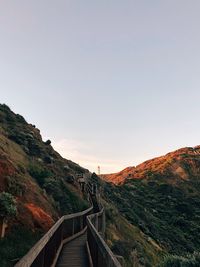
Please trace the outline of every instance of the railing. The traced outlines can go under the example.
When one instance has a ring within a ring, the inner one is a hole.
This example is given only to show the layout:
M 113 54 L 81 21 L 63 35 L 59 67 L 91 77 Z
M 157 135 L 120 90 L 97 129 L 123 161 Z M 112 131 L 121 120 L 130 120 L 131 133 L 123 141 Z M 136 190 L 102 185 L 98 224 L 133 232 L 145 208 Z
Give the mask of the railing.
M 93 206 L 85 211 L 73 214 L 62 216 L 57 222 L 35 245 L 15 266 L 16 267 L 49 267 L 53 265 L 57 258 L 62 247 L 64 241 L 68 241 L 78 235 L 85 231 L 86 231 L 86 217 L 93 211 Z
M 111 250 L 105 242 L 103 238 L 105 230 L 105 212 L 103 206 L 101 210 L 101 211 L 97 213 L 87 216 L 87 241 L 90 254 L 91 261 L 92 263 L 91 265 L 95 267 L 103 267 L 101 266 L 110 267 L 121 267 L 121 265 Z
M 86 190 L 89 194 L 89 199 L 92 204 L 92 207 L 84 211 L 78 213 L 62 216 L 57 222 L 36 244 L 14 267 L 51 267 L 55 266 L 57 260 L 62 248 L 63 244 L 71 240 L 85 232 L 87 229 L 87 245 L 89 256 L 90 263 L 90 267 L 121 267 L 121 265 L 103 239 L 105 231 L 105 214 L 104 209 L 99 200 L 98 191 L 96 185 L 88 185 Z

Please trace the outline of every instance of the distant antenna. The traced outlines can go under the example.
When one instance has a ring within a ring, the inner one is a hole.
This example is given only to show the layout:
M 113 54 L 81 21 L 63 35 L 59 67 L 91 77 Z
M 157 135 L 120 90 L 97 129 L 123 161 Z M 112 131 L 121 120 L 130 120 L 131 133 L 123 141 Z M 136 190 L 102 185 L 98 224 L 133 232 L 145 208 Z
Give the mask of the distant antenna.
M 100 175 L 100 166 L 98 166 L 98 175 Z

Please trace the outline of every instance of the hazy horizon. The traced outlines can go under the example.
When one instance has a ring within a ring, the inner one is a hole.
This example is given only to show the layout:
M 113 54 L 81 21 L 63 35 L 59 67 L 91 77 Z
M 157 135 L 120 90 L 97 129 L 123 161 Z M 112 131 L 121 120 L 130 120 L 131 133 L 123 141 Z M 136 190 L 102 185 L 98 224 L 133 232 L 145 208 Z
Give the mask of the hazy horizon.
M 199 32 L 200 18 L 199 14 L 200 2 L 195 0 L 192 4 L 185 0 L 164 1 L 107 1 L 93 2 L 88 0 L 84 1 L 50 1 L 45 0 L 41 2 L 23 0 L 19 2 L 0 1 L 1 6 L 0 13 L 0 58 L 0 102 L 8 105 L 13 111 L 22 115 L 26 120 L 39 128 L 44 139 L 50 139 L 55 149 L 65 157 L 76 162 L 92 171 L 97 172 L 97 166 L 100 165 L 102 173 L 111 173 L 119 171 L 126 167 L 137 165 L 148 159 L 165 154 L 182 147 L 200 145 L 199 139 L 200 127 L 197 119 L 200 112 L 200 74 L 200 36 Z

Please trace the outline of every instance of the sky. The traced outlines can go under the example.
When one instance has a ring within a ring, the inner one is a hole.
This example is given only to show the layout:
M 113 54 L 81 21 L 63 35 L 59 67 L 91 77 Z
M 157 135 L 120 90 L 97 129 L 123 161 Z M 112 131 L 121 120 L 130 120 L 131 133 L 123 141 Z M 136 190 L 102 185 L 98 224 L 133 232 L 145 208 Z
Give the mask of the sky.
M 103 0 L 99 1 L 83 0 L 28 0 L 0 0 L 0 103 L 5 103 L 15 112 L 24 116 L 26 120 L 39 128 L 44 139 L 50 139 L 54 148 L 63 156 L 76 162 L 92 171 L 96 171 L 99 164 L 102 173 L 117 172 L 128 166 L 134 166 L 146 160 L 185 146 L 195 146 L 200 144 L 200 125 L 199 121 L 200 109 L 200 0 L 169 0 L 165 1 L 151 0 Z

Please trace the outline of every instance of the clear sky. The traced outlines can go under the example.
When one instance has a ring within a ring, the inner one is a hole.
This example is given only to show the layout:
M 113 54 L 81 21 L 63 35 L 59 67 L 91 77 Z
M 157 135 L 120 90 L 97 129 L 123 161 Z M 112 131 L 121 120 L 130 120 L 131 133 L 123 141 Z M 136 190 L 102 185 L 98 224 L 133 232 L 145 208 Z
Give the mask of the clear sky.
M 128 166 L 133 166 L 145 160 L 168 152 L 181 147 L 200 145 L 200 137 L 200 0 L 159 0 L 101 0 L 97 1 L 87 0 L 20 0 L 16 1 L 6 0 L 0 0 L 0 102 L 9 105 L 14 111 L 23 115 L 27 121 L 35 124 L 40 130 L 45 139 L 51 139 L 54 147 L 64 156 L 95 172 L 99 164 L 103 173 L 118 171 Z

